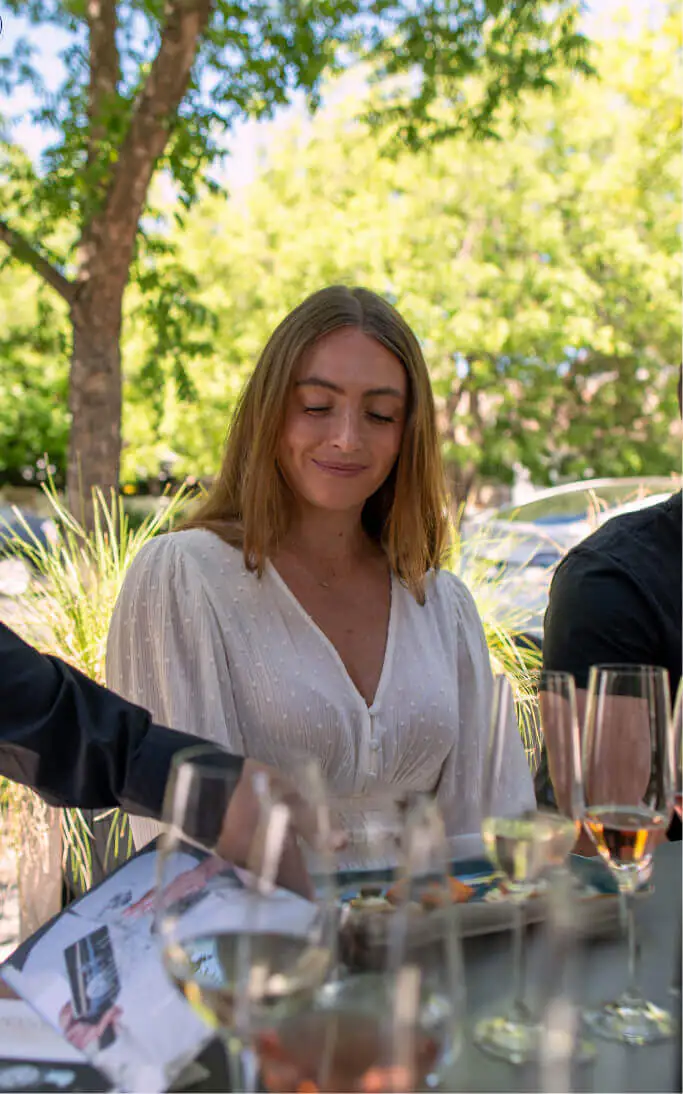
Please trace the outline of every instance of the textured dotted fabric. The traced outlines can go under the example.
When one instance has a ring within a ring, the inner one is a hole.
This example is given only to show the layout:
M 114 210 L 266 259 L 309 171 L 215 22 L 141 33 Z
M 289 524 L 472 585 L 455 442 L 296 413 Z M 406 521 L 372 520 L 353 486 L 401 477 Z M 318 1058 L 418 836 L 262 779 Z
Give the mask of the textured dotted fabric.
M 375 698 L 369 707 L 354 685 L 336 649 L 303 608 L 270 563 L 261 579 L 246 570 L 241 552 L 206 530 L 190 530 L 161 536 L 142 548 L 129 570 L 114 610 L 107 647 L 107 682 L 116 692 L 148 709 L 156 722 L 180 729 L 286 771 L 302 753 L 315 755 L 334 794 L 372 794 L 375 790 L 437 791 L 454 858 L 480 852 L 481 782 L 492 695 L 492 676 L 481 622 L 469 591 L 455 575 L 444 571 L 428 575 L 426 604 L 422 607 L 394 576 L 385 659 Z M 520 738 L 515 733 L 502 773 L 498 802 L 505 811 L 533 804 L 533 786 Z M 159 824 L 134 817 L 132 830 L 137 848 L 159 833 Z

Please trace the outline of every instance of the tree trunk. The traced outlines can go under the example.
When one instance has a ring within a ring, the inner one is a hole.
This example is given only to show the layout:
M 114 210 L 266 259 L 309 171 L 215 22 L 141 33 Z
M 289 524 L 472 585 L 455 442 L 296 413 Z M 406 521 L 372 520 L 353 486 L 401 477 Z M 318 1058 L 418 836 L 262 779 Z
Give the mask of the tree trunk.
M 451 509 L 453 516 L 463 515 L 471 492 L 476 481 L 477 469 L 473 464 L 462 466 L 456 463 L 447 463 L 446 468 L 446 476 L 447 484 L 451 498 Z
M 71 312 L 73 327 L 73 347 L 69 383 L 69 406 L 71 421 L 67 476 L 68 505 L 72 513 L 89 528 L 92 517 L 92 490 L 99 486 L 108 497 L 110 489 L 118 489 L 121 437 L 121 408 L 122 404 L 120 339 L 122 306 L 122 291 L 101 284 L 93 287 L 84 286 L 74 303 Z
M 169 0 L 163 5 L 165 18 L 159 48 L 140 90 L 125 133 L 112 159 L 112 171 L 103 173 L 86 203 L 92 214 L 83 226 L 78 251 L 78 276 L 71 281 L 34 246 L 0 217 L 0 240 L 44 278 L 70 306 L 73 331 L 73 347 L 69 387 L 71 430 L 67 470 L 68 505 L 72 513 L 89 528 L 92 523 L 92 489 L 97 486 L 107 493 L 118 488 L 121 428 L 121 366 L 119 345 L 123 295 L 128 280 L 138 227 L 155 167 L 168 142 L 179 107 L 187 91 L 197 51 L 212 11 L 212 0 Z M 117 15 L 115 0 L 92 0 L 87 7 L 89 47 L 88 128 L 85 133 L 89 169 L 98 161 L 107 127 L 108 98 L 116 97 L 121 70 L 116 41 Z

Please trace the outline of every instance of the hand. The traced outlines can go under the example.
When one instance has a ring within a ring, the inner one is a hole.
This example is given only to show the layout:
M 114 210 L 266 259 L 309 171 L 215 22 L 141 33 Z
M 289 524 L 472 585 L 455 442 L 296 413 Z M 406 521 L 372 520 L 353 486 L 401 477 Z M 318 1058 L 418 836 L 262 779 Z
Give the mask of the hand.
M 118 1006 L 110 1007 L 95 1024 L 74 1017 L 72 1004 L 68 1002 L 61 1010 L 59 1016 L 59 1024 L 67 1040 L 75 1047 L 83 1051 L 93 1042 L 98 1043 L 106 1030 L 111 1026 L 117 1033 L 123 1010 Z
M 164 907 L 168 907 L 187 896 L 200 891 L 211 877 L 225 868 L 225 864 L 220 859 L 208 858 L 192 868 L 178 875 L 164 890 L 161 898 Z M 150 889 L 135 903 L 129 906 L 123 913 L 123 918 L 135 920 L 153 912 L 159 897 L 155 889 Z
M 316 812 L 300 795 L 289 778 L 271 767 L 248 758 L 244 762 L 242 773 L 227 810 L 216 850 L 225 860 L 248 869 L 255 835 L 259 828 L 265 799 L 259 788 L 259 781 L 272 799 L 288 807 L 290 821 L 284 845 L 279 860 L 279 867 L 276 880 L 278 884 L 309 899 L 313 897 L 313 889 L 297 837 L 301 837 L 314 847 L 322 837 Z

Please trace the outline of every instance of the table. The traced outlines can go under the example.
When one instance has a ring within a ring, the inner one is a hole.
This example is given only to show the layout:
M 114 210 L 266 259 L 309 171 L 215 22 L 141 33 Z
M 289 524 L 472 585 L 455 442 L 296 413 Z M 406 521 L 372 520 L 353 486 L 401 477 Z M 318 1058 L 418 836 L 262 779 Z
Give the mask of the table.
M 516 1067 L 483 1054 L 470 1040 L 471 1027 L 483 1013 L 502 1009 L 511 985 L 511 936 L 508 932 L 464 940 L 466 974 L 468 1027 L 463 1053 L 444 1079 L 441 1090 L 459 1094 L 502 1091 L 513 1093 L 537 1090 L 537 1069 Z M 640 984 L 647 998 L 672 1011 L 681 1003 L 669 994 L 677 952 L 676 935 L 681 930 L 681 843 L 665 843 L 655 854 L 654 894 L 643 898 L 636 913 L 640 950 Z M 637 1048 L 595 1039 L 597 1055 L 594 1063 L 577 1068 L 574 1077 L 575 1092 L 681 1092 L 677 1069 L 681 1050 L 679 1041 Z M 626 940 L 622 935 L 583 944 L 579 949 L 585 1004 L 597 1004 L 616 997 L 625 985 L 627 953 Z M 530 993 L 533 997 L 534 968 L 543 958 L 543 927 L 537 925 L 527 932 Z M 211 1078 L 185 1089 L 198 1092 L 225 1090 L 225 1078 L 218 1075 L 216 1066 Z
M 638 937 L 641 948 L 640 983 L 648 999 L 672 1010 L 678 1001 L 669 994 L 678 947 L 675 939 L 681 925 L 681 843 L 662 844 L 655 855 L 654 894 L 640 901 L 637 914 Z M 682 1090 L 676 1060 L 680 1061 L 680 1042 L 633 1048 L 595 1039 L 598 1051 L 596 1061 L 577 1070 L 575 1091 L 674 1092 Z M 501 1009 L 508 995 L 511 981 L 511 940 L 509 931 L 464 941 L 467 988 L 467 1011 L 469 1028 L 483 1013 Z M 515 1067 L 482 1054 L 467 1035 L 463 1053 L 443 1081 L 442 1089 L 460 1094 L 493 1091 L 519 1092 L 537 1089 L 535 1070 Z M 626 974 L 626 945 L 622 936 L 588 943 L 581 950 L 584 1002 L 593 1005 L 616 996 L 624 986 Z M 221 1047 L 214 1042 L 200 1056 L 205 1078 L 181 1089 L 195 1093 L 227 1090 Z M 529 979 L 533 994 L 534 968 L 543 958 L 543 928 L 532 926 L 527 935 Z M 80 1090 L 98 1089 L 85 1084 Z
M 640 945 L 640 983 L 646 998 L 668 1009 L 680 1011 L 680 1000 L 669 994 L 678 947 L 676 936 L 681 931 L 681 864 L 682 846 L 680 842 L 663 844 L 655 853 L 654 893 L 640 902 L 637 913 L 638 940 Z M 595 1063 L 578 1068 L 575 1078 L 577 1091 L 662 1092 L 682 1091 L 677 1071 L 681 1050 L 679 1041 L 636 1048 L 596 1039 L 597 1055 Z M 468 1024 L 469 1028 L 485 1011 L 499 1011 L 504 1004 L 511 980 L 511 942 L 509 933 L 466 940 L 464 945 L 466 972 Z M 487 1056 L 473 1045 L 468 1034 L 463 1053 L 444 1080 L 443 1090 L 458 1092 L 507 1091 L 511 1092 L 534 1090 L 534 1070 L 514 1066 Z M 589 942 L 580 954 L 585 1004 L 598 1004 L 617 996 L 625 985 L 627 952 L 624 936 Z M 527 934 L 529 981 L 533 988 L 534 964 L 541 960 L 541 930 L 532 927 Z

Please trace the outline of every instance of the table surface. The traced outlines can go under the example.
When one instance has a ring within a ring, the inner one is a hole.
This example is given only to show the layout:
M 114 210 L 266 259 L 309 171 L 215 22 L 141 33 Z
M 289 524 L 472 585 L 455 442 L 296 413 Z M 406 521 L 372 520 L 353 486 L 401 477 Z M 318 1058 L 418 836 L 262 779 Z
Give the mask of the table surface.
M 511 935 L 509 931 L 464 940 L 467 994 L 467 1027 L 464 1048 L 455 1064 L 445 1076 L 441 1089 L 459 1093 L 505 1091 L 513 1093 L 539 1089 L 537 1073 L 533 1068 L 516 1067 L 483 1054 L 471 1041 L 471 1027 L 485 1013 L 499 1013 L 506 1003 L 511 975 Z M 646 997 L 665 1008 L 680 1010 L 680 1000 L 669 994 L 676 962 L 680 960 L 681 906 L 681 842 L 662 845 L 655 854 L 654 893 L 638 901 L 637 926 L 640 949 L 640 983 Z M 680 1092 L 680 1036 L 677 1042 L 634 1048 L 596 1039 L 597 1055 L 594 1063 L 577 1068 L 572 1085 L 574 1091 Z M 617 996 L 625 985 L 627 952 L 623 934 L 580 944 L 576 952 L 575 979 L 581 982 L 581 1004 L 597 1004 Z M 220 1062 L 221 1051 L 215 1043 L 202 1053 L 206 1064 L 205 1079 L 184 1089 L 194 1091 L 226 1090 Z M 527 931 L 528 978 L 532 1003 L 537 969 L 544 959 L 544 930 L 538 926 Z
M 487 1056 L 471 1043 L 471 1026 L 485 1013 L 500 1013 L 511 976 L 511 936 L 507 933 L 466 940 L 464 947 L 466 972 L 468 1028 L 464 1050 L 441 1084 L 444 1090 L 462 1092 L 507 1091 L 512 1092 L 538 1090 L 538 1077 L 532 1068 L 517 1067 Z M 653 880 L 655 892 L 638 900 L 637 935 L 640 948 L 639 978 L 642 991 L 649 1000 L 680 1015 L 680 999 L 669 993 L 676 962 L 680 960 L 681 904 L 681 843 L 666 843 L 656 850 Z M 678 1069 L 681 1051 L 679 1040 L 640 1048 L 596 1039 L 597 1056 L 594 1062 L 576 1069 L 572 1088 L 577 1091 L 664 1092 L 681 1091 Z M 581 1003 L 591 1005 L 614 999 L 626 985 L 627 945 L 623 934 L 582 944 L 576 950 L 577 978 L 581 983 Z M 527 934 L 530 995 L 533 1000 L 534 969 L 543 959 L 543 930 L 533 927 Z
M 511 936 L 509 931 L 464 940 L 467 1004 L 467 1029 L 462 1053 L 443 1079 L 440 1089 L 458 1094 L 503 1091 L 513 1093 L 539 1090 L 538 1069 L 518 1067 L 485 1055 L 471 1041 L 471 1030 L 478 1018 L 488 1013 L 499 1013 L 505 1005 L 511 977 Z M 672 1011 L 681 1004 L 669 991 L 679 953 L 677 938 L 681 930 L 681 843 L 663 844 L 655 853 L 654 892 L 638 900 L 637 928 L 640 951 L 640 986 L 648 999 Z M 681 1092 L 677 1066 L 681 1052 L 679 1039 L 648 1047 L 632 1047 L 595 1039 L 597 1054 L 593 1063 L 576 1068 L 571 1080 L 574 1092 Z M 578 944 L 574 979 L 581 984 L 580 1004 L 597 1004 L 615 998 L 625 986 L 627 950 L 624 932 L 616 932 L 614 936 Z M 532 1002 L 539 964 L 543 962 L 545 933 L 541 924 L 529 929 L 526 935 L 529 995 Z M 214 1074 L 185 1090 L 209 1092 L 226 1089 L 217 1055 L 208 1064 Z

